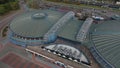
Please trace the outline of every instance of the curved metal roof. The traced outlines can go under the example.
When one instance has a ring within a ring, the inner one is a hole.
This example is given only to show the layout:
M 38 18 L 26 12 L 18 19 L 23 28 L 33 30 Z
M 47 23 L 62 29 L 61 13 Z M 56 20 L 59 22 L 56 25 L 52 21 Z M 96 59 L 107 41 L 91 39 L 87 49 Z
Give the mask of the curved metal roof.
M 65 13 L 57 11 L 49 10 L 36 10 L 38 11 L 35 10 L 33 11 L 27 12 L 20 15 L 13 20 L 10 24 L 10 28 L 15 34 L 26 37 L 40 37 L 44 35 L 53 25 L 54 24 L 62 17 Z
M 99 25 L 95 28 L 94 32 L 92 32 L 91 38 L 97 51 L 99 52 L 97 53 L 101 53 L 100 54 L 103 58 L 103 60 L 109 62 L 110 65 L 115 66 L 115 68 L 120 68 L 120 63 L 119 65 L 120 61 L 120 22 L 115 20 L 111 21 L 108 21 L 103 23 Z M 102 66 L 106 65 L 104 66 L 108 66 L 105 64 Z M 103 63 L 102 61 L 101 63 Z M 108 67 L 104 67 L 106 68 Z M 98 59 L 99 61 L 99 58 Z

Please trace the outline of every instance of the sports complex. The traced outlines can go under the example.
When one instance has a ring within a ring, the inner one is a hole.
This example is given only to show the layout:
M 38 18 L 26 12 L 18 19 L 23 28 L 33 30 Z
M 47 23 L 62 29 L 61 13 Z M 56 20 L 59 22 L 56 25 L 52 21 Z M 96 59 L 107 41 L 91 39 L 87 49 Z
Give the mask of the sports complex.
M 76 17 L 75 16 L 75 12 L 71 11 L 64 12 L 64 11 L 57 9 L 53 10 L 49 9 L 43 9 L 41 10 L 34 10 L 21 14 L 17 17 L 14 19 L 13 19 L 9 25 L 9 32 L 8 36 L 10 41 L 15 44 L 25 47 L 30 46 L 38 46 L 44 44 L 52 44 L 56 41 L 58 37 L 66 40 L 70 40 L 74 42 L 74 43 L 78 43 L 82 45 L 84 44 L 85 45 L 89 48 L 91 52 L 94 57 L 103 68 L 120 68 L 120 53 L 119 55 L 120 49 L 120 29 L 120 18 L 118 15 L 117 17 L 118 19 L 103 21 L 102 23 L 96 24 L 94 23 L 94 19 L 91 17 L 86 18 L 86 20 L 80 20 Z M 85 58 L 84 58 L 86 63 L 91 63 Z M 55 45 L 53 45 L 51 46 L 54 47 L 50 49 L 54 49 Z M 76 50 L 77 54 L 78 53 L 80 52 Z M 56 46 L 60 47 L 60 45 L 56 45 Z M 50 47 L 48 46 L 47 48 L 49 49 Z M 66 46 L 66 48 L 68 47 L 70 46 Z M 82 55 L 84 56 L 83 53 Z M 61 44 L 63 44 L 62 42 Z M 58 51 L 60 51 L 59 49 Z

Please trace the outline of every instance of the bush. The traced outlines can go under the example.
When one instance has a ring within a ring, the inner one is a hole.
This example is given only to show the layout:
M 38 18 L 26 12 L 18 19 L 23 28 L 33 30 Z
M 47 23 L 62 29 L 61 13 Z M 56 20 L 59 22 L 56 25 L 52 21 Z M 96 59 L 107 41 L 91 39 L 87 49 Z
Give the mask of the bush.
M 40 8 L 39 7 L 39 3 L 38 5 L 37 1 L 30 1 L 29 3 L 28 1 L 29 7 L 36 9 Z
M 7 33 L 6 33 L 8 30 L 8 26 L 6 26 L 3 30 L 2 35 L 3 37 L 7 36 Z
M 3 15 L 6 11 L 5 7 L 3 6 L 5 5 L 0 5 L 0 15 Z
M 18 1 L 14 1 L 16 2 L 10 2 L 3 4 L 0 5 L 0 15 L 4 15 L 3 14 L 10 11 L 11 10 L 15 10 L 19 9 L 19 6 Z
M 19 5 L 18 2 L 10 2 L 11 9 L 14 10 L 15 10 L 19 9 Z
M 4 4 L 5 11 L 7 12 L 11 10 L 12 9 L 10 5 L 10 3 L 5 3 L 7 4 Z

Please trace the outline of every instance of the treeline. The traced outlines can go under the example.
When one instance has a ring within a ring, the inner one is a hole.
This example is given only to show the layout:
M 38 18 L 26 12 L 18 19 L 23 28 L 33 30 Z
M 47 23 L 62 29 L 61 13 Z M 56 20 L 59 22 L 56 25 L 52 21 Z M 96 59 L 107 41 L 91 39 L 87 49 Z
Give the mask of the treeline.
M 12 10 L 16 10 L 20 8 L 19 7 L 18 0 L 0 0 L 0 15 L 2 15 Z
M 24 0 L 28 5 L 30 8 L 38 9 L 39 8 L 39 4 L 40 0 Z
M 47 0 L 49 1 L 62 2 L 78 2 L 82 0 Z M 120 0 L 95 0 L 98 1 L 107 1 L 115 3 L 118 1 L 120 1 Z M 91 1 L 92 1 L 93 0 L 91 0 Z

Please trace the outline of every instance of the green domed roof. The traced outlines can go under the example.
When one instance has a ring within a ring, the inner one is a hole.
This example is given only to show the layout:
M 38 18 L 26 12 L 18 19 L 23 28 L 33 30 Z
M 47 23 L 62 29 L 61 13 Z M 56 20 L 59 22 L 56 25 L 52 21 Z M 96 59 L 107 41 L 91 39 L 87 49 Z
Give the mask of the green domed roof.
M 40 37 L 43 36 L 55 23 L 66 13 L 63 13 L 58 11 L 48 10 L 36 10 L 38 11 L 35 10 L 33 11 L 27 12 L 20 15 L 13 20 L 10 25 L 10 28 L 15 34 L 20 35 L 26 37 Z

